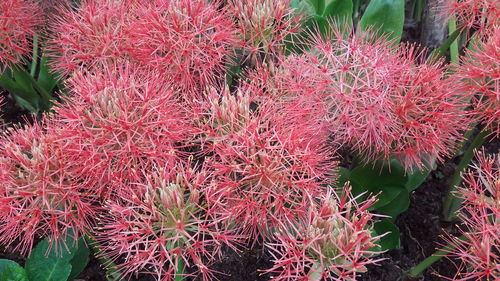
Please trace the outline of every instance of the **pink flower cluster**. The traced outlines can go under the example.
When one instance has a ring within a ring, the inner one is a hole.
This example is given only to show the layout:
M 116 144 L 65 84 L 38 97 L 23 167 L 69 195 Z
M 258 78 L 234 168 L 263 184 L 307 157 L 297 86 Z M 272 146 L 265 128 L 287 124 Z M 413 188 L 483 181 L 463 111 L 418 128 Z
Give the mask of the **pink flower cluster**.
M 7 68 L 14 64 L 20 63 L 30 52 L 30 44 L 32 37 L 37 33 L 37 26 L 40 22 L 38 7 L 35 1 L 29 0 L 0 0 L 0 74 Z
M 240 43 L 241 47 L 250 63 L 254 65 L 258 65 L 264 62 L 272 61 L 273 57 L 283 54 L 285 50 L 285 44 L 290 43 L 293 38 L 297 36 L 298 32 L 302 29 L 301 24 L 304 18 L 302 11 L 298 11 L 290 9 L 292 0 L 277 0 L 273 1 L 263 0 L 230 0 L 230 6 L 236 19 L 237 28 L 242 39 Z
M 64 10 L 58 18 L 52 38 L 53 67 L 60 73 L 66 75 L 78 69 L 86 69 L 99 68 L 108 64 L 130 62 L 143 69 L 150 69 L 168 77 L 174 86 L 194 94 L 208 84 L 217 82 L 215 78 L 220 76 L 228 59 L 232 46 L 236 44 L 236 31 L 230 18 L 228 12 L 218 9 L 217 4 L 201 0 L 190 1 L 186 0 L 176 1 L 162 0 L 138 1 L 134 0 L 120 1 L 115 0 L 103 1 L 86 0 L 75 10 Z
M 489 29 L 494 26 L 500 24 L 500 3 L 496 0 L 445 0 L 445 6 L 443 13 L 451 17 L 452 16 L 456 19 L 459 25 L 463 28 L 485 29 Z
M 479 120 L 490 130 L 492 135 L 500 136 L 500 35 L 500 26 L 490 31 L 484 32 L 472 49 L 468 50 L 467 54 L 462 59 L 462 64 L 457 67 L 457 76 L 461 79 L 462 91 L 474 93 L 472 97 L 472 105 L 474 108 L 474 113 Z
M 471 280 L 498 280 L 500 276 L 500 233 L 498 225 L 500 218 L 500 174 L 499 170 L 500 164 L 500 154 L 486 155 L 482 151 L 475 154 L 477 161 L 463 176 L 464 182 L 464 186 L 458 190 L 458 196 L 463 199 L 462 207 L 460 211 L 460 217 L 463 223 L 463 228 L 460 230 L 462 235 L 461 237 L 448 236 L 447 240 L 453 248 L 446 250 L 450 257 L 459 259 L 460 264 L 457 270 L 457 274 L 452 280 L 460 281 Z
M 364 156 L 366 160 L 388 159 L 392 156 L 400 160 L 408 170 L 416 168 L 422 169 L 434 159 L 440 160 L 451 153 L 460 140 L 462 132 L 467 129 L 471 119 L 463 112 L 468 103 L 466 95 L 460 92 L 453 79 L 447 78 L 444 66 L 440 63 L 430 63 L 421 58 L 422 54 L 415 46 L 402 45 L 398 48 L 392 47 L 392 43 L 383 39 L 375 39 L 366 34 L 357 35 L 353 34 L 347 39 L 341 29 L 334 30 L 327 38 L 315 37 L 310 44 L 311 50 L 299 56 L 288 56 L 281 64 L 282 69 L 271 83 L 286 95 L 293 98 L 298 105 L 296 110 L 299 115 L 306 109 L 311 110 L 327 127 L 334 140 L 342 146 L 346 146 Z
M 366 210 L 375 202 L 374 198 L 367 200 L 361 204 L 356 203 L 356 198 L 349 197 L 350 188 L 346 185 L 341 193 L 330 192 L 323 195 L 317 205 L 308 212 L 308 216 L 302 221 L 297 224 L 280 230 L 276 237 L 276 242 L 268 244 L 274 258 L 275 267 L 267 271 L 277 273 L 274 280 L 355 280 L 362 273 L 367 271 L 366 265 L 376 262 L 368 257 L 378 253 L 373 250 L 379 237 L 370 234 L 370 225 L 373 220 L 373 215 Z

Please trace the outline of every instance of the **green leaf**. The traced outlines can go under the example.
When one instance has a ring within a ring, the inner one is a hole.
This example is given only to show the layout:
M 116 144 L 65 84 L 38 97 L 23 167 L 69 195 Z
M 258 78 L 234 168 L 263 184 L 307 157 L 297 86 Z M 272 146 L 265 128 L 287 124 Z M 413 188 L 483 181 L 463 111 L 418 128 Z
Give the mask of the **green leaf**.
M 35 95 L 33 96 L 38 96 L 35 90 L 32 85 L 32 82 L 31 77 L 29 73 L 23 70 L 18 69 L 14 69 L 12 72 L 13 77 L 16 82 L 17 86 L 27 92 L 33 93 Z
M 400 232 L 398 228 L 392 221 L 388 219 L 384 219 L 374 224 L 374 229 L 378 235 L 387 234 L 381 238 L 378 243 L 381 247 L 380 251 L 390 250 L 400 248 Z
M 370 28 L 374 28 L 381 34 L 387 34 L 390 39 L 394 39 L 396 42 L 400 42 L 404 24 L 405 0 L 371 0 L 364 13 L 360 21 L 360 26 L 362 30 L 367 30 Z
M 21 97 L 17 95 L 13 95 L 13 96 L 16 101 L 18 105 L 34 113 L 38 113 L 39 110 L 31 105 L 32 104 Z
M 338 171 L 339 177 L 337 180 L 337 186 L 338 188 L 342 188 L 346 182 L 350 181 L 351 171 L 346 168 L 342 167 L 340 167 Z
M 320 7 L 318 2 L 322 2 L 325 0 L 292 0 L 290 4 L 290 7 L 297 10 L 297 12 L 304 13 L 309 16 L 313 16 L 317 14 L 319 14 L 318 9 L 318 7 Z
M 341 169 L 339 181 L 342 184 L 347 181 L 351 181 L 352 191 L 353 195 L 357 196 L 363 193 L 366 195 L 359 197 L 358 201 L 363 201 L 370 195 L 377 195 L 378 201 L 369 209 L 376 210 L 392 202 L 405 188 L 408 179 L 405 174 L 403 166 L 396 160 L 391 160 L 390 165 L 384 162 L 379 162 L 374 165 L 364 165 L 356 167 L 351 171 Z
M 0 275 L 1 275 L 5 267 L 6 268 L 8 266 L 15 265 L 19 266 L 16 262 L 11 260 L 5 259 L 0 259 Z
M 0 76 L 0 87 L 12 94 L 16 100 L 19 104 L 21 106 L 33 112 L 38 112 L 40 102 L 40 98 L 34 89 L 23 84 L 24 79 L 22 77 L 21 81 L 14 80 L 10 78 L 5 74 Z M 16 76 L 21 77 L 22 75 L 17 74 Z
M 357 167 L 353 169 L 351 173 L 350 180 L 359 184 L 369 191 L 370 190 L 376 191 L 381 188 L 385 186 L 404 186 L 408 180 L 405 174 L 403 166 L 396 160 L 392 160 L 389 165 L 385 162 L 379 162 L 374 165 L 368 164 Z
M 376 203 L 370 207 L 370 210 L 376 210 L 390 203 L 401 193 L 404 188 L 404 186 L 384 186 L 377 190 L 372 190 L 370 191 L 374 194 L 372 195 L 377 195 L 377 199 L 378 199 Z
M 73 257 L 70 261 L 71 266 L 72 264 L 72 269 L 70 274 L 68 280 L 72 280 L 76 278 L 86 267 L 88 263 L 89 259 L 89 250 L 84 240 L 85 239 L 80 238 L 76 246 L 76 247 L 71 248 L 71 251 L 75 253 Z
M 323 12 L 325 4 L 325 0 L 308 0 L 304 1 L 296 0 L 292 0 L 292 7 L 298 4 L 294 4 L 294 2 L 307 2 L 314 7 L 315 13 L 321 15 Z
M 49 59 L 45 56 L 44 55 L 41 59 L 40 66 L 40 70 L 38 74 L 38 78 L 37 81 L 40 87 L 44 89 L 46 92 L 51 93 L 57 84 L 58 82 L 57 76 L 50 72 L 47 62 L 48 64 Z
M 423 171 L 416 171 L 408 176 L 408 181 L 405 186 L 407 188 L 408 192 L 410 192 L 414 190 L 420 186 L 426 179 L 430 173 L 431 169 L 427 169 Z
M 53 246 L 49 252 L 49 243 L 47 239 L 40 241 L 33 250 L 26 262 L 25 268 L 28 274 L 29 280 L 44 281 L 67 281 L 72 269 L 70 262 L 74 255 L 75 254 L 70 252 L 64 247 L 60 247 L 59 252 L 56 253 Z
M 302 25 L 303 30 L 297 35 L 293 35 L 285 41 L 286 49 L 286 53 L 289 54 L 293 53 L 295 54 L 299 54 L 303 52 L 303 50 L 308 48 L 307 44 L 305 43 L 310 36 L 310 33 L 318 28 L 317 21 L 318 15 L 315 7 L 310 1 L 306 0 L 291 0 L 291 8 L 296 9 L 296 13 L 303 14 L 308 18 Z M 320 3 L 325 0 L 319 0 Z
M 184 274 L 185 264 L 183 259 L 179 259 L 178 261 L 178 265 L 175 277 L 174 278 L 175 281 L 183 281 L 185 275 Z
M 325 7 L 326 5 L 323 15 L 326 18 L 330 18 L 336 20 L 343 20 L 345 19 L 352 23 L 353 5 L 353 4 L 352 0 L 326 0 Z
M 28 281 L 27 273 L 26 272 L 20 265 L 13 261 L 7 260 L 0 260 L 0 281 Z M 8 261 L 6 262 L 1 262 L 3 261 Z
M 388 204 L 382 207 L 377 209 L 377 212 L 381 214 L 386 215 L 391 217 L 391 221 L 395 221 L 396 219 L 400 214 L 408 209 L 410 202 L 409 198 L 409 194 L 407 190 L 403 188 L 397 197 L 396 197 Z

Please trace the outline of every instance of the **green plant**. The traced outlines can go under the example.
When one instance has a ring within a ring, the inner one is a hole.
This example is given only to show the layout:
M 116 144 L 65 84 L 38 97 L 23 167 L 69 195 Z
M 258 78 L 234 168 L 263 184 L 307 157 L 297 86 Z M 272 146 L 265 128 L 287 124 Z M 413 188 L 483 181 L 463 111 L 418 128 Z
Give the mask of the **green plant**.
M 385 233 L 390 233 L 380 238 L 380 245 L 382 250 L 386 250 L 399 248 L 399 230 L 395 224 L 395 221 L 399 215 L 408 209 L 410 202 L 409 195 L 418 187 L 423 183 L 432 169 L 429 168 L 423 171 L 406 172 L 402 164 L 396 160 L 392 159 L 390 163 L 379 161 L 373 165 L 369 164 L 360 164 L 354 165 L 351 169 L 341 168 L 340 173 L 339 186 L 347 182 L 351 182 L 353 195 L 357 196 L 357 200 L 361 202 L 376 194 L 378 201 L 373 205 L 369 210 L 387 217 L 375 223 L 374 229 L 377 234 L 381 235 Z
M 39 62 L 36 58 L 36 51 L 31 68 L 30 72 L 18 65 L 14 66 L 10 69 L 5 70 L 3 74 L 0 74 L 0 88 L 1 88 L 9 92 L 14 98 L 18 105 L 34 113 L 39 113 L 50 110 L 53 97 L 52 93 L 59 81 L 54 74 L 50 72 L 47 64 L 49 59 L 45 56 L 42 56 Z
M 69 281 L 73 280 L 81 273 L 88 263 L 89 255 L 89 251 L 83 239 L 75 241 L 68 237 L 65 242 L 59 241 L 55 242 L 60 248 L 49 247 L 49 240 L 45 239 L 38 243 L 26 261 L 24 268 L 14 261 L 5 259 L 0 259 L 0 281 Z

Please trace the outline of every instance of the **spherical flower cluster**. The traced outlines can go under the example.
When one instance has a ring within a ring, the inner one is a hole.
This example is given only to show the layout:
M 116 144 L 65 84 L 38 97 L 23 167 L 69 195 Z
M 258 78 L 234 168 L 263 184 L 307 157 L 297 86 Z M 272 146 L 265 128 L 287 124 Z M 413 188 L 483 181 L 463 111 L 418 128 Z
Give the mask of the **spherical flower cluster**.
M 236 42 L 236 31 L 230 18 L 225 9 L 219 9 L 216 2 L 204 0 L 181 0 L 177 1 L 163 0 L 155 0 L 152 5 L 137 10 L 137 14 L 134 21 L 129 24 L 127 31 L 130 37 L 129 53 L 141 66 L 153 69 L 167 76 L 173 81 L 173 85 L 183 90 L 195 92 L 216 81 L 222 77 L 228 57 L 232 54 L 233 46 Z
M 157 74 L 153 73 L 140 71 L 128 66 L 123 67 L 109 67 L 98 71 L 77 73 L 68 83 L 72 95 L 65 104 L 61 104 L 55 109 L 57 121 L 63 123 L 67 132 L 71 132 L 69 141 L 79 144 L 81 150 L 92 155 L 85 160 L 84 167 L 88 168 L 88 173 L 93 175 L 99 186 L 104 187 L 106 182 L 128 180 L 134 177 L 133 169 L 142 170 L 151 168 L 151 162 L 158 163 L 172 161 L 180 156 L 179 144 L 190 139 L 192 129 L 182 106 L 175 95 Z
M 458 259 L 460 263 L 455 277 L 446 279 L 458 281 L 473 280 L 498 280 L 500 277 L 500 235 L 498 225 L 500 221 L 500 174 L 499 170 L 500 164 L 500 154 L 489 155 L 485 155 L 484 152 L 476 153 L 477 163 L 468 171 L 463 175 L 464 183 L 464 187 L 458 190 L 458 196 L 463 199 L 462 207 L 459 216 L 463 223 L 463 227 L 460 231 L 463 237 L 455 237 L 448 235 L 447 239 L 452 247 L 445 250 L 449 256 Z
M 500 24 L 500 3 L 496 0 L 445 0 L 446 5 L 443 12 L 451 17 L 454 16 L 459 24 L 464 28 L 468 28 L 487 29 L 495 25 Z
M 32 38 L 37 32 L 37 26 L 40 21 L 40 16 L 37 5 L 34 1 L 28 0 L 0 0 L 0 74 L 8 67 L 9 67 L 13 64 L 17 64 L 21 62 L 23 58 L 29 54 L 31 50 L 30 45 Z
M 291 36 L 298 34 L 301 29 L 301 25 L 303 18 L 299 11 L 292 9 L 290 0 L 231 0 L 230 4 L 238 26 L 242 39 L 242 47 L 248 58 L 255 65 L 265 61 L 269 60 L 268 56 L 275 57 L 278 55 L 283 54 L 286 41 L 291 40 Z
M 281 93 L 289 98 L 294 99 L 299 111 L 310 110 L 324 123 L 328 124 L 333 139 L 359 153 L 368 161 L 395 156 L 400 159 L 409 171 L 415 167 L 422 168 L 434 158 L 441 159 L 443 155 L 449 155 L 460 138 L 460 132 L 467 129 L 469 122 L 463 109 L 467 106 L 465 96 L 456 90 L 451 81 L 445 78 L 444 67 L 439 64 L 426 63 L 419 59 L 420 55 L 413 46 L 406 46 L 396 49 L 384 39 L 374 39 L 364 34 L 351 36 L 346 39 L 338 29 L 326 39 L 318 37 L 314 38 L 311 44 L 312 49 L 303 55 L 287 57 L 281 65 L 283 70 L 276 75 L 273 87 L 277 87 Z
M 109 203 L 106 207 L 107 211 L 100 220 L 101 227 L 97 230 L 96 238 L 106 255 L 116 262 L 123 276 L 129 276 L 138 272 L 150 274 L 156 276 L 156 280 L 173 280 L 178 278 L 179 268 L 195 266 L 202 275 L 204 280 L 211 280 L 213 272 L 207 267 L 207 263 L 212 262 L 220 253 L 221 246 L 225 244 L 231 246 L 233 242 L 238 240 L 234 235 L 223 227 L 226 217 L 220 213 L 211 212 L 210 207 L 206 203 L 204 190 L 207 182 L 206 173 L 202 171 L 196 171 L 189 167 L 188 163 L 178 163 L 166 167 L 160 166 L 155 169 L 145 171 L 141 182 L 129 183 L 128 194 L 124 193 L 121 199 Z M 189 274 L 183 269 L 180 274 L 184 276 Z
M 470 93 L 477 118 L 490 130 L 493 135 L 500 136 L 500 35 L 500 26 L 497 26 L 492 32 L 486 32 L 484 38 L 471 49 L 462 60 L 462 64 L 458 67 L 456 76 L 462 83 L 464 91 Z
M 407 169 L 417 168 L 424 169 L 431 166 L 434 160 L 442 161 L 444 157 L 449 157 L 459 144 L 463 134 L 470 126 L 471 120 L 467 114 L 466 108 L 468 104 L 469 95 L 459 91 L 454 80 L 446 77 L 445 67 L 440 63 L 427 63 L 422 60 L 419 53 L 411 47 L 403 47 L 403 57 L 409 64 L 398 76 L 394 87 L 395 93 L 392 99 L 392 112 L 396 117 L 394 121 L 397 126 L 394 137 L 391 141 L 391 154 L 403 163 Z
M 59 16 L 55 17 L 55 25 L 52 29 L 52 39 L 48 46 L 49 54 L 52 58 L 52 66 L 55 71 L 63 76 L 68 75 L 76 70 L 98 68 L 110 64 L 126 61 L 127 55 L 124 50 L 126 44 L 128 44 L 128 38 L 124 32 L 124 27 L 133 10 L 131 4 L 132 0 L 123 1 L 119 0 L 100 1 L 92 0 L 83 0 L 78 8 L 68 7 L 59 10 Z
M 48 237 L 53 242 L 69 235 L 70 230 L 75 238 L 87 232 L 93 224 L 97 208 L 94 204 L 97 198 L 89 187 L 86 177 L 71 151 L 75 149 L 75 144 L 60 141 L 55 137 L 57 133 L 45 131 L 58 130 L 48 125 L 35 124 L 24 128 L 18 128 L 1 137 L 0 170 L 0 243 L 4 245 L 14 244 L 23 253 L 30 252 L 36 237 Z M 19 240 L 16 244 L 12 242 Z
M 214 188 L 220 193 L 221 201 L 225 202 L 237 225 L 249 238 L 269 239 L 274 230 L 293 221 L 297 217 L 304 216 L 312 203 L 312 199 L 320 194 L 324 189 L 321 184 L 325 182 L 332 171 L 334 164 L 324 143 L 313 127 L 305 123 L 301 124 L 289 123 L 286 116 L 280 110 L 282 105 L 270 99 L 265 103 L 254 103 L 254 93 L 248 89 L 242 88 L 235 97 L 226 91 L 220 101 L 210 106 L 211 113 L 204 129 L 206 133 L 204 148 L 206 152 L 214 155 L 209 161 L 216 179 Z
M 277 274 L 273 280 L 354 280 L 367 270 L 366 265 L 378 262 L 369 257 L 379 254 L 372 249 L 380 237 L 371 235 L 371 222 L 374 216 L 366 210 L 375 202 L 374 198 L 368 199 L 361 204 L 357 203 L 355 198 L 349 197 L 350 188 L 346 185 L 342 191 L 331 191 L 320 198 L 320 202 L 309 210 L 308 216 L 298 224 L 276 233 L 276 242 L 267 244 L 273 256 L 274 267 L 267 271 Z

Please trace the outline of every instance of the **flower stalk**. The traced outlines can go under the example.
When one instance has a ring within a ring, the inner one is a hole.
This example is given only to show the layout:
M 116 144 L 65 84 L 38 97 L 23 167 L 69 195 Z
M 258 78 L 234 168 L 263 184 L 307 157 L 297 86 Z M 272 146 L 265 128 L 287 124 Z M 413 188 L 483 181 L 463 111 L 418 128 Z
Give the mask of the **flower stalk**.
M 483 129 L 473 140 L 472 142 L 465 152 L 461 160 L 456 169 L 449 187 L 449 190 L 444 202 L 442 215 L 444 221 L 451 222 L 457 218 L 457 212 L 460 207 L 462 200 L 453 194 L 462 181 L 462 173 L 470 163 L 474 155 L 474 151 L 479 148 L 485 142 L 486 138 L 489 134 L 488 130 Z

